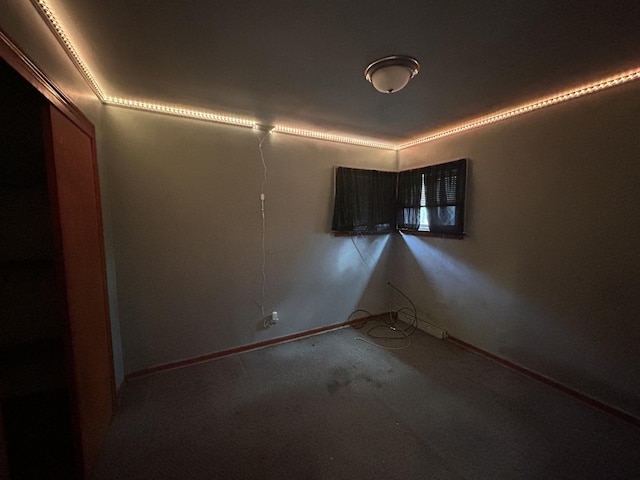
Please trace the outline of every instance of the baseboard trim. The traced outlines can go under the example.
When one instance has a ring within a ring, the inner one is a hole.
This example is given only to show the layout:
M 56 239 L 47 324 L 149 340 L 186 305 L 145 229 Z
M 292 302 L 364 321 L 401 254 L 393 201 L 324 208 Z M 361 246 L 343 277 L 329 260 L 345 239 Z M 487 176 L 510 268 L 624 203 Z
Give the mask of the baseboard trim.
M 151 367 L 132 372 L 125 375 L 125 382 L 128 380 L 161 372 L 185 367 L 212 360 L 230 356 L 295 340 L 339 329 L 359 323 L 372 321 L 377 319 L 388 318 L 389 312 L 358 318 L 337 324 L 333 324 L 288 335 L 246 345 L 207 354 Z
M 557 381 L 500 357 L 459 339 L 450 336 L 446 339 L 453 344 L 497 362 L 504 366 L 561 391 L 565 394 L 577 399 L 594 408 L 609 414 L 640 428 L 640 419 L 630 414 L 598 400 Z

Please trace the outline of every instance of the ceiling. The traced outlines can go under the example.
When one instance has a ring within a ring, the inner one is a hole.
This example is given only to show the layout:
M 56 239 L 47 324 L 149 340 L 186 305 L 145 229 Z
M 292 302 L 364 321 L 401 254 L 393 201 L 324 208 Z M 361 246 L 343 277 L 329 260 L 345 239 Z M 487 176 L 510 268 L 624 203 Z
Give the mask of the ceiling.
M 548 94 L 640 66 L 640 0 L 498 0 L 486 1 L 422 0 L 325 0 L 321 1 L 259 0 L 210 1 L 114 0 L 105 1 L 51 0 L 47 1 L 60 16 L 70 36 L 104 90 L 110 96 L 181 105 L 251 118 L 265 124 L 281 123 L 319 130 L 367 136 L 393 142 L 405 140 Z M 363 71 L 371 61 L 390 54 L 405 54 L 418 58 L 422 69 L 403 91 L 389 95 L 376 92 L 364 78 Z

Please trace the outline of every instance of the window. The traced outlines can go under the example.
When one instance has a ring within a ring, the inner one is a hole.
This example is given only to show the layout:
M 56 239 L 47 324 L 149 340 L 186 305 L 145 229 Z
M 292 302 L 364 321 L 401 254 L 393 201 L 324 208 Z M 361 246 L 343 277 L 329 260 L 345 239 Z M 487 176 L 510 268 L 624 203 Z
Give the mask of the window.
M 346 233 L 387 233 L 395 230 L 395 205 L 397 172 L 379 171 L 338 167 L 336 171 L 335 186 L 335 198 L 332 231 Z
M 398 210 L 397 219 L 398 229 L 409 232 L 413 231 L 431 232 L 437 234 L 460 236 L 464 234 L 464 218 L 466 179 L 466 158 L 457 161 L 400 172 L 398 178 Z
M 342 233 L 388 233 L 398 229 L 407 233 L 424 232 L 445 236 L 461 237 L 464 233 L 464 220 L 466 177 L 466 158 L 457 161 L 405 171 L 399 173 L 338 167 L 336 171 L 335 184 L 335 196 L 332 231 Z

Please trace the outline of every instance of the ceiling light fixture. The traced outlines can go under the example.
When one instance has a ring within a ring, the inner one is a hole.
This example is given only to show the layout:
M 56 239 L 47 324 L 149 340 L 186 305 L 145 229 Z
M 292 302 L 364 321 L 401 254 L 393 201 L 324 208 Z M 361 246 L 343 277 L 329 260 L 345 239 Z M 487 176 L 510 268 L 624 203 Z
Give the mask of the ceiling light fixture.
M 434 132 L 408 142 L 395 145 L 347 136 L 337 135 L 324 132 L 312 131 L 279 125 L 275 126 L 272 131 L 298 136 L 333 142 L 393 150 L 401 150 L 488 125 L 603 90 L 633 81 L 640 80 L 640 66 L 635 69 L 620 73 L 571 89 L 482 117 L 458 124 L 447 129 Z M 254 128 L 258 123 L 252 120 L 182 107 L 178 107 L 109 96 L 105 94 L 70 39 L 62 25 L 48 4 L 50 0 L 31 0 L 98 98 L 104 104 L 225 124 Z M 380 92 L 391 93 L 400 90 L 419 70 L 419 63 L 411 57 L 396 55 L 380 59 L 369 65 L 365 71 L 365 76 Z M 393 73 L 392 67 L 396 67 L 404 79 L 401 86 L 390 89 L 376 86 L 378 79 L 382 80 L 385 75 Z
M 419 71 L 419 64 L 417 60 L 411 57 L 402 55 L 393 55 L 382 58 L 371 63 L 365 70 L 365 77 L 374 87 L 378 91 L 382 93 L 394 93 L 404 88 L 407 84 Z

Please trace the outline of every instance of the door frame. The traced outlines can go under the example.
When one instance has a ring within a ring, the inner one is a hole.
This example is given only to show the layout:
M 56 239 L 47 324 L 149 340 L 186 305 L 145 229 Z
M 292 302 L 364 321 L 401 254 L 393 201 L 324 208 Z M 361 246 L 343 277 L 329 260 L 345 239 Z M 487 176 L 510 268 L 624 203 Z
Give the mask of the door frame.
M 95 128 L 92 123 L 82 112 L 30 58 L 0 29 L 0 57 L 4 60 L 48 100 L 61 111 L 80 128 L 86 133 L 91 136 L 95 144 Z
M 36 64 L 0 29 L 0 57 L 12 68 L 28 82 L 70 121 L 89 137 L 91 144 L 91 152 L 96 205 L 99 216 L 98 228 L 100 256 L 101 272 L 103 279 L 104 310 L 106 341 L 109 348 L 110 389 L 110 401 L 113 412 L 117 402 L 110 317 L 109 309 L 104 240 L 104 234 L 101 216 L 102 211 L 97 164 L 97 157 L 95 128 L 93 124 L 84 114 Z M 70 392 L 73 396 L 77 395 L 73 369 L 73 363 L 67 359 L 68 371 L 68 377 L 71 381 Z M 78 455 L 81 478 L 88 474 L 86 470 L 82 453 L 82 446 L 76 444 L 79 448 Z M 77 419 L 72 421 L 75 425 L 74 430 L 74 443 L 81 439 Z M 4 442 L 4 434 L 0 428 L 0 450 L 5 447 Z M 74 397 L 71 401 L 73 410 L 77 401 Z M 69 338 L 65 343 L 71 344 L 70 332 L 68 332 Z M 0 461 L 6 452 L 0 451 L 0 455 Z M 65 278 L 59 279 L 64 284 Z M 0 478 L 3 472 L 0 467 Z M 74 417 L 79 412 L 73 412 Z

